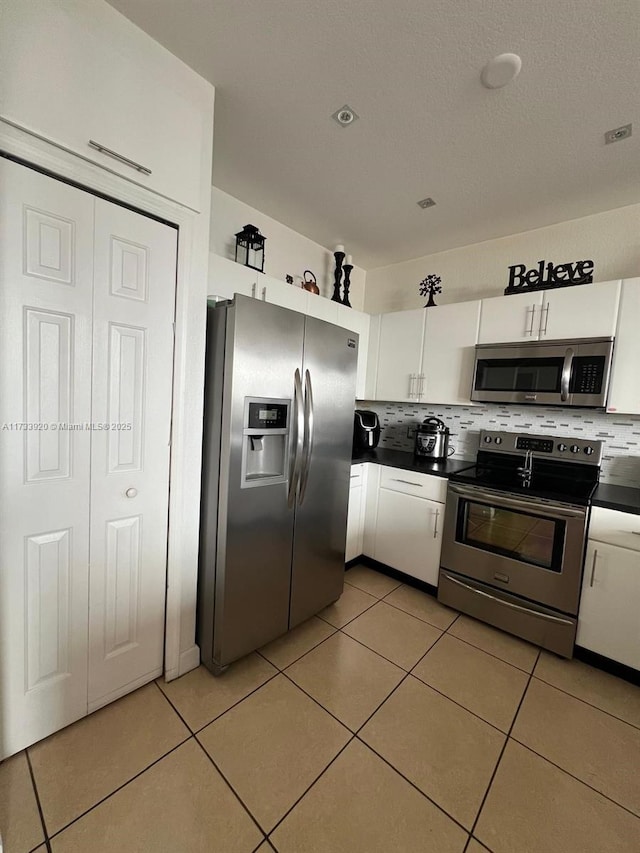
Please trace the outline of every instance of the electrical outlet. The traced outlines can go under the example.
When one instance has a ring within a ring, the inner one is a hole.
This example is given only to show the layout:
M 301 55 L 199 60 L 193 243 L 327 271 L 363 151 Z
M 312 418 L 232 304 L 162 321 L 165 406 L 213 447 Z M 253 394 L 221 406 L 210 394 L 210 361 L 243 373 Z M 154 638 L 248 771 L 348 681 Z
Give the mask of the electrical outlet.
M 417 431 L 417 425 L 407 426 L 407 437 L 410 438 L 414 438 Z

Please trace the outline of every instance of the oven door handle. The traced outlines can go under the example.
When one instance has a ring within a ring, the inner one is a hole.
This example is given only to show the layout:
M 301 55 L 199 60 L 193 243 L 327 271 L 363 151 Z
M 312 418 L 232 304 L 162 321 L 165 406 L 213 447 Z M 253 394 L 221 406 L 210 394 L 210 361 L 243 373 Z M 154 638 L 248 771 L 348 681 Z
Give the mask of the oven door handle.
M 476 488 L 475 489 L 462 487 L 449 483 L 449 489 L 453 494 L 472 499 L 481 499 L 485 501 L 489 501 L 497 507 L 529 510 L 536 509 L 544 510 L 551 516 L 556 516 L 562 518 L 584 518 L 587 510 L 581 509 L 572 510 L 549 505 L 533 498 L 523 501 L 492 493 L 487 493 L 484 489 Z
M 449 581 L 470 591 L 493 601 L 510 609 L 556 623 L 568 625 L 574 625 L 573 621 L 537 611 L 513 603 L 500 598 L 457 579 L 444 572 L 442 576 Z
M 561 378 L 561 401 L 566 403 L 569 397 L 570 382 L 573 364 L 573 360 L 575 353 L 573 349 L 569 347 L 566 351 L 563 364 Z

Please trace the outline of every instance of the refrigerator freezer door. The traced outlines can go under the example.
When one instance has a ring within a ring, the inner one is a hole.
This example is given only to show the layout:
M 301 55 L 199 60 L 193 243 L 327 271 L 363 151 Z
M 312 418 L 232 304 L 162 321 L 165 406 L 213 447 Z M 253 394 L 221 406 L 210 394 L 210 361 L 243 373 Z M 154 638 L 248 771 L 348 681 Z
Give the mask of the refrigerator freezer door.
M 307 316 L 305 323 L 304 359 L 305 395 L 305 439 L 303 468 L 295 516 L 290 614 L 288 627 L 293 628 L 338 598 L 343 591 L 347 508 L 349 491 L 358 340 L 357 334 Z
M 221 368 L 224 373 L 219 432 L 219 458 L 218 525 L 215 537 L 215 552 L 205 548 L 206 572 L 215 571 L 214 595 L 203 606 L 214 608 L 212 647 L 200 649 L 203 661 L 215 671 L 284 633 L 288 629 L 290 573 L 295 511 L 287 505 L 288 481 L 242 489 L 242 443 L 248 439 L 243 433 L 247 397 L 289 399 L 289 472 L 295 459 L 296 444 L 294 378 L 303 358 L 304 316 L 250 298 L 237 296 L 232 306 L 214 309 L 226 312 L 224 352 L 224 365 L 207 363 L 207 381 Z M 207 476 L 215 476 L 215 465 Z

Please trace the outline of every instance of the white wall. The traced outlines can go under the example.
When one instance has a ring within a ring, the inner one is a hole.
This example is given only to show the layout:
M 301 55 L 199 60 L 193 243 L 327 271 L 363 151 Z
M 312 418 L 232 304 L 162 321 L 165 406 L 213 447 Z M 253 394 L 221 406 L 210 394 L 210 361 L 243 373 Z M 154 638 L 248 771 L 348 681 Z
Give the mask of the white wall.
M 235 258 L 235 234 L 247 224 L 254 224 L 266 238 L 265 251 L 265 273 L 285 282 L 286 274 L 292 275 L 296 284 L 301 281 L 305 269 L 309 269 L 315 274 L 322 296 L 330 298 L 333 292 L 333 271 L 335 264 L 332 252 L 272 218 L 217 188 L 213 186 L 211 204 L 210 251 L 231 259 Z M 353 308 L 363 311 L 365 288 L 365 271 L 355 265 L 351 277 L 350 301 Z
M 529 268 L 542 259 L 555 262 L 592 259 L 595 265 L 594 282 L 640 276 L 640 203 L 571 221 L 422 257 L 409 261 L 368 271 L 366 277 L 365 311 L 373 314 L 422 307 L 426 301 L 418 292 L 419 283 L 428 273 L 441 276 L 443 292 L 435 298 L 438 305 L 491 296 L 502 295 L 508 283 L 508 266 L 522 262 Z

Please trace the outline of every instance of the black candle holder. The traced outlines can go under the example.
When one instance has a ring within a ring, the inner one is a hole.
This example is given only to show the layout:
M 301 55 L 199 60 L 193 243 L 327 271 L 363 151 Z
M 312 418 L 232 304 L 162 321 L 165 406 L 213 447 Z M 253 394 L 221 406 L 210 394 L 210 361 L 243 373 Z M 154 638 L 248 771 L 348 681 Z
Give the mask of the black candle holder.
M 342 300 L 340 294 L 340 289 L 342 274 L 342 263 L 345 257 L 345 253 L 341 251 L 335 251 L 334 256 L 336 265 L 334 273 L 334 291 L 331 300 L 342 304 Z
M 350 278 L 351 273 L 353 268 L 353 264 L 346 264 L 343 266 L 344 274 L 344 296 L 342 302 L 343 305 L 350 308 L 352 307 L 349 300 Z

